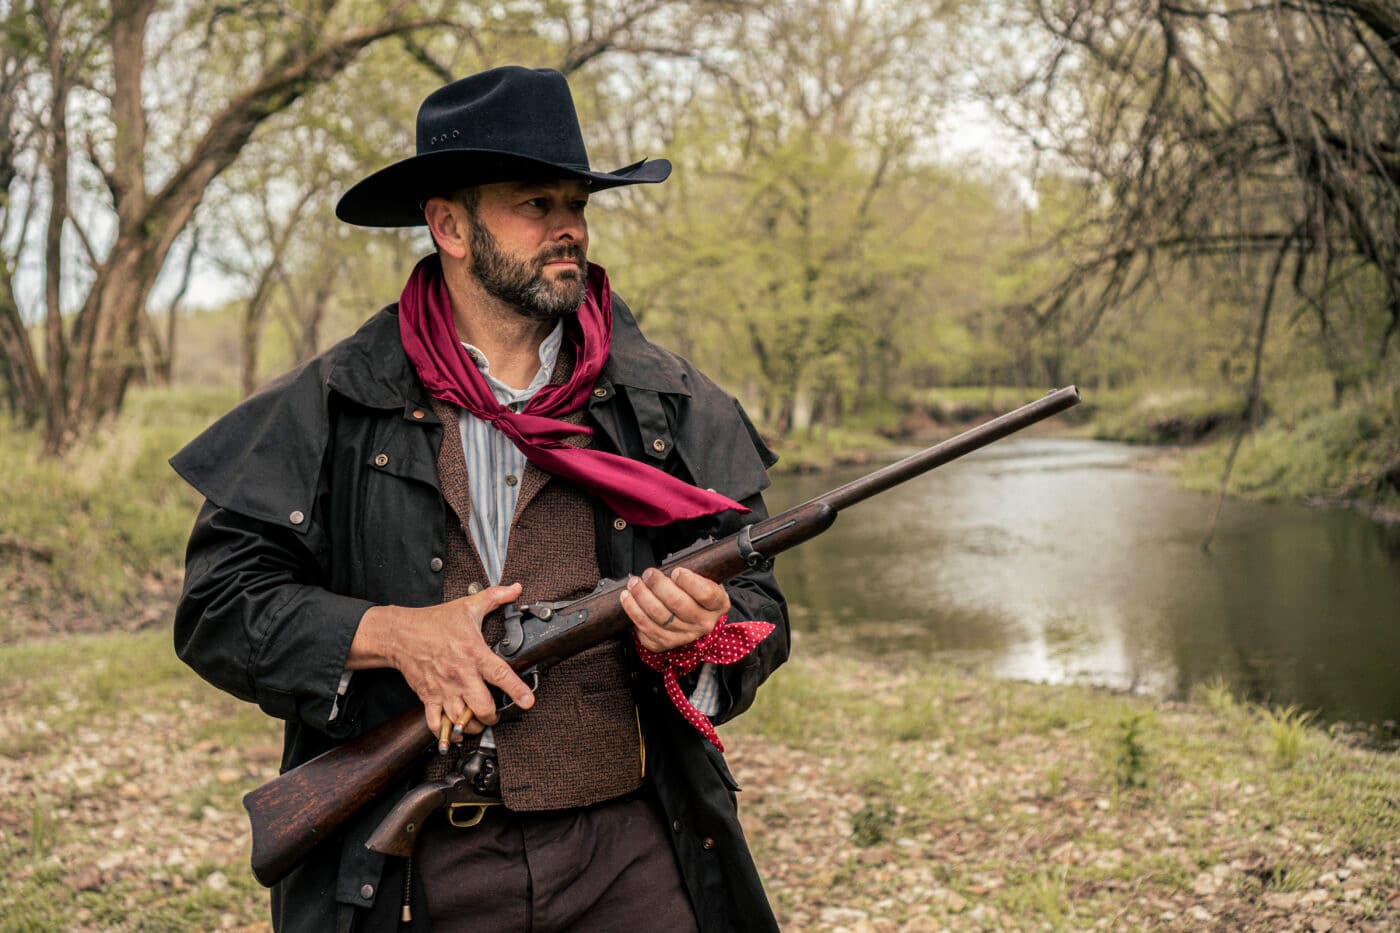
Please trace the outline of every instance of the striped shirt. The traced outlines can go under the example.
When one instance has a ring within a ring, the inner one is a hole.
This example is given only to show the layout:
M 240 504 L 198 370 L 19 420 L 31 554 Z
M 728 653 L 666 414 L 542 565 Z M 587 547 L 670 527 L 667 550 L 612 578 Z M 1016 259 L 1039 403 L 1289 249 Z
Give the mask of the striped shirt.
M 458 424 L 466 460 L 471 510 L 468 527 L 490 585 L 500 584 L 526 458 L 506 436 L 464 410 L 459 410 Z M 518 412 L 547 384 L 556 364 L 563 337 L 562 320 L 542 342 L 539 349 L 539 370 L 527 388 L 516 390 L 490 374 L 489 360 L 480 349 L 463 342 L 469 357 L 476 365 L 499 403 Z M 711 718 L 719 712 L 721 700 L 718 672 L 713 664 L 701 665 L 690 698 L 693 706 Z M 484 745 L 493 745 L 488 729 L 481 739 Z

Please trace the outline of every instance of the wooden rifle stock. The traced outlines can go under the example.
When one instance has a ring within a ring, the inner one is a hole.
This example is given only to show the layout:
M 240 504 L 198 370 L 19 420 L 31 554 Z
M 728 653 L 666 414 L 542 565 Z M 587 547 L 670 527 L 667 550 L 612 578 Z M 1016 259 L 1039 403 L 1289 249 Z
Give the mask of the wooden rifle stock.
M 420 710 L 414 708 L 250 791 L 243 800 L 252 824 L 252 870 L 263 885 L 274 885 L 436 745 L 436 737 L 428 731 Z M 773 557 L 827 530 L 841 510 L 1073 406 L 1080 400 L 1076 387 L 1069 386 L 1013 411 L 717 541 L 702 542 L 668 559 L 661 568 L 685 567 L 712 580 L 724 583 L 750 568 L 766 566 Z M 528 638 L 512 652 L 496 648 L 518 673 L 541 669 L 626 631 L 631 623 L 619 605 L 624 581 L 603 581 L 594 593 L 566 605 L 553 608 L 545 619 L 555 620 L 542 637 Z

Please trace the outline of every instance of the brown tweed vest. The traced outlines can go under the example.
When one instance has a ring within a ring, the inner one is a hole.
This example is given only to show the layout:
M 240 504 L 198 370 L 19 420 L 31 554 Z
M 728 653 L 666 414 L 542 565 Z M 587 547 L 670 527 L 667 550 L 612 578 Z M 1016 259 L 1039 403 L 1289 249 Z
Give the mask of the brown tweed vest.
M 639 726 L 620 640 L 612 640 L 554 666 L 544 676 L 531 711 L 494 726 L 503 801 L 512 810 L 542 810 L 585 806 L 637 790 L 643 777 Z M 522 582 L 521 602 L 567 600 L 591 593 L 600 576 L 595 544 L 593 502 L 579 489 L 528 464 L 523 473 L 503 571 L 502 583 Z M 467 470 L 455 408 L 434 399 L 432 407 L 444 426 L 437 473 L 448 512 L 443 599 L 455 600 L 487 585 L 483 565 L 467 530 L 470 505 Z M 492 613 L 483 625 L 487 643 L 494 643 L 504 633 L 499 613 Z M 555 383 L 567 380 L 573 361 L 566 347 L 552 376 Z M 580 434 L 572 443 L 587 444 L 589 437 Z M 568 420 L 583 423 L 582 411 Z M 461 753 L 453 753 L 444 764 L 451 764 Z

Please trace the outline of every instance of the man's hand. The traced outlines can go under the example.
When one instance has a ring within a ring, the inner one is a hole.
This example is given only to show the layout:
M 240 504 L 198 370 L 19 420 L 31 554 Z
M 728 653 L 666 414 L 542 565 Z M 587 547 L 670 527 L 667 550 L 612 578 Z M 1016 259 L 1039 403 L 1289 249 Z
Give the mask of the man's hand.
M 373 607 L 362 617 L 347 659 L 347 670 L 389 667 L 399 670 L 423 703 L 425 722 L 436 736 L 444 716 L 459 723 L 471 718 L 462 731 L 476 733 L 497 722 L 496 707 L 487 684 L 500 688 L 524 710 L 533 705 L 535 697 L 506 661 L 491 651 L 482 634 L 482 622 L 489 612 L 518 598 L 522 587 L 518 583 L 507 586 L 492 586 L 478 593 L 436 606 L 420 608 L 385 606 Z
M 633 576 L 628 579 L 627 588 L 620 596 L 622 607 L 633 623 L 640 644 L 651 652 L 659 653 L 688 645 L 709 634 L 718 622 L 730 609 L 730 598 L 723 586 L 684 568 L 677 568 L 668 575 L 651 567 L 639 577 Z

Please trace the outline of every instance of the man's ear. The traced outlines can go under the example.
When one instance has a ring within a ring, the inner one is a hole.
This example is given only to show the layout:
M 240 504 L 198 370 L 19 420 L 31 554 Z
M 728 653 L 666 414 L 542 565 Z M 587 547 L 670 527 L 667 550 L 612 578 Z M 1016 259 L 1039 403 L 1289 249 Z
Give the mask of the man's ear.
M 458 260 L 464 259 L 468 253 L 470 238 L 470 222 L 465 207 L 456 201 L 445 197 L 432 197 L 424 205 L 425 219 L 435 242 L 442 253 Z

